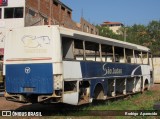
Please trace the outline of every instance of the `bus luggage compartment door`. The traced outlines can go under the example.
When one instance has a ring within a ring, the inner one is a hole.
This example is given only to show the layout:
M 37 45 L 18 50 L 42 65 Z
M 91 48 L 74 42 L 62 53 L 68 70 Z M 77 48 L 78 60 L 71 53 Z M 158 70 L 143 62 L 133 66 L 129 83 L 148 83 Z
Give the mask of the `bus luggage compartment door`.
M 27 94 L 52 94 L 53 92 L 53 85 L 54 87 L 53 80 L 53 71 L 52 64 L 50 63 L 42 63 L 44 64 L 38 63 L 40 64 L 12 64 L 6 65 L 6 91 L 9 93 Z
M 64 88 L 63 99 L 63 103 L 65 103 L 73 105 L 78 105 L 79 97 L 79 93 L 78 88 L 79 90 L 78 86 L 79 88 L 78 83 L 78 81 L 64 81 Z

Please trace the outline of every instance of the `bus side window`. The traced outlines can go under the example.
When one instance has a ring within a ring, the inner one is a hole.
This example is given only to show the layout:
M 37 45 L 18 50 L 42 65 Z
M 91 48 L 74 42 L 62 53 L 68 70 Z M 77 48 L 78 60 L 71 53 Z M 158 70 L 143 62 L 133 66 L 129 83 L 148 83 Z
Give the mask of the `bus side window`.
M 102 46 L 102 61 L 105 62 L 113 62 L 113 51 L 112 46 L 108 45 L 104 45 L 102 44 L 101 48 Z
M 142 56 L 143 64 L 149 64 L 148 57 L 149 57 L 147 53 L 148 52 L 142 52 Z
M 115 62 L 121 63 L 125 63 L 124 49 L 125 48 L 120 47 L 116 47 L 115 45 Z
M 73 50 L 73 39 L 65 37 L 62 37 L 62 49 L 63 59 L 73 60 L 74 59 Z
M 91 61 L 101 61 L 100 58 L 99 48 L 99 44 L 97 43 L 95 43 L 87 41 L 85 43 L 85 50 L 86 56 L 86 60 Z
M 81 40 L 76 40 L 78 39 L 74 40 L 74 56 L 75 60 L 81 60 L 79 61 L 84 60 L 85 60 L 84 55 L 83 45 L 83 41 Z
M 138 64 L 142 64 L 142 60 L 141 53 L 140 51 L 135 51 L 135 62 Z
M 126 49 L 126 63 L 134 63 L 134 59 L 133 50 L 131 49 Z

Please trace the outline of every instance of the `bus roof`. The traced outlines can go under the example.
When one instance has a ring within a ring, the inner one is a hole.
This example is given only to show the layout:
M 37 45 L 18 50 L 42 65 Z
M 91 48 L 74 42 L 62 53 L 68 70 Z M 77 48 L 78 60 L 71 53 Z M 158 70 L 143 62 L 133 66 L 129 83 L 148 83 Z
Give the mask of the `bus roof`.
M 65 36 L 71 37 L 76 39 L 88 41 L 91 41 L 103 44 L 114 45 L 112 46 L 122 47 L 130 49 L 132 49 L 140 51 L 150 52 L 150 49 L 144 46 L 139 45 L 131 43 L 118 40 L 110 38 L 100 36 L 96 35 L 83 32 L 70 29 L 62 27 L 59 27 L 60 31 L 60 35 L 61 34 Z

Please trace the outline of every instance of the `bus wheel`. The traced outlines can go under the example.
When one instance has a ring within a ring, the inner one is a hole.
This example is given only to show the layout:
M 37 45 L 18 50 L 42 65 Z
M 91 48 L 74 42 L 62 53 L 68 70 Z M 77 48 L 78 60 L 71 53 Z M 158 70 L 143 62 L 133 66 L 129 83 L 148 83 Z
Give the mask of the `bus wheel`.
M 147 90 L 149 90 L 149 83 L 147 79 L 146 78 L 144 85 L 144 91 Z
M 94 98 L 98 100 L 103 100 L 104 98 L 104 92 L 103 88 L 101 84 L 98 84 L 95 89 L 94 92 Z

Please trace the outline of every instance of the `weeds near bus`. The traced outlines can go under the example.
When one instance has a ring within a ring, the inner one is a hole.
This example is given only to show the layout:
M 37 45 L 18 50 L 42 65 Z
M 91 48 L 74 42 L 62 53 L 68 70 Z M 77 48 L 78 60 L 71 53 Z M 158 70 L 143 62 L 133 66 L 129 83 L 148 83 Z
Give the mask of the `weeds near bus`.
M 155 90 L 153 91 L 148 91 L 141 94 L 137 94 L 120 99 L 116 100 L 110 100 L 102 101 L 91 104 L 78 107 L 76 111 L 71 111 L 65 116 L 69 117 L 68 116 L 72 118 L 73 119 L 77 117 L 78 116 L 84 116 L 88 119 L 101 119 L 101 116 L 96 116 L 96 113 L 94 114 L 92 114 L 92 111 L 95 112 L 98 112 L 112 110 L 121 110 L 119 111 L 128 110 L 154 110 L 153 107 L 154 104 L 160 100 L 160 94 L 159 96 L 160 90 Z M 115 117 L 112 119 L 117 119 L 134 118 L 131 116 L 124 117 L 119 116 L 120 117 Z M 143 117 L 143 118 L 149 119 L 152 117 L 150 116 L 148 117 Z M 141 119 L 142 117 L 136 117 L 137 118 Z M 90 116 L 91 117 L 86 117 L 86 116 Z M 62 113 L 62 117 L 64 116 Z M 61 113 L 60 115 L 57 116 L 61 116 Z
M 102 116 L 96 115 L 96 113 L 110 110 L 121 110 L 119 111 L 128 110 L 153 110 L 154 112 L 153 106 L 156 102 L 160 101 L 160 90 L 158 89 L 154 90 L 153 90 L 145 92 L 141 94 L 137 94 L 120 99 L 116 100 L 110 100 L 102 101 L 86 105 L 78 106 L 80 107 L 75 106 L 71 106 L 61 109 L 66 113 L 64 114 L 60 114 L 54 115 L 54 117 L 56 119 L 56 118 L 65 119 L 101 119 L 105 118 L 114 119 L 134 119 L 132 118 L 140 119 L 144 118 L 145 119 L 156 118 L 158 117 L 146 116 L 145 117 L 139 116 Z M 44 117 L 44 119 L 52 119 L 53 117 Z M 71 110 L 72 108 L 72 111 L 68 111 Z
M 126 97 L 128 98 L 121 99 L 114 101 L 106 100 L 108 101 L 101 102 L 98 104 L 92 104 L 89 106 L 83 108 L 83 110 L 153 110 L 153 106 L 155 102 L 159 100 L 159 98 L 155 97 L 155 92 L 149 91 L 147 92 L 146 92 L 142 94 L 138 94 L 130 96 Z

